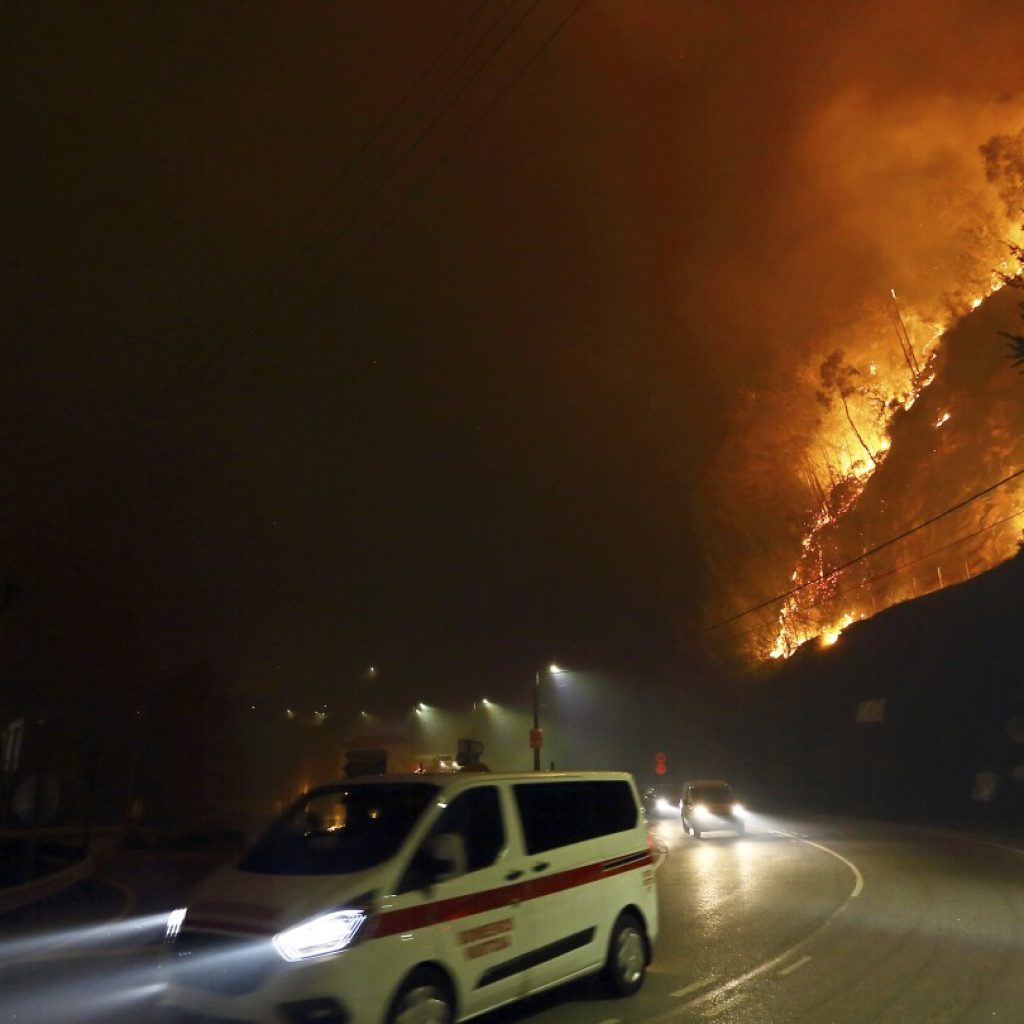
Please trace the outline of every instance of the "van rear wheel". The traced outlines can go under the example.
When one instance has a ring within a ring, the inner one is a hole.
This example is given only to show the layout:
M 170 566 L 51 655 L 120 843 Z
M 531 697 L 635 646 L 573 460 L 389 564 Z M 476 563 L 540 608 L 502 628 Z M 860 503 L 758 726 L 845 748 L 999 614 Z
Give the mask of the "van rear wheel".
M 388 1024 L 451 1024 L 454 1018 L 453 998 L 446 978 L 438 971 L 424 967 L 416 970 L 407 978 L 396 995 L 387 1018 Z
M 613 995 L 621 997 L 632 995 L 642 986 L 645 977 L 647 961 L 646 939 L 642 923 L 635 914 L 625 910 L 617 920 L 612 930 L 603 977 L 606 986 Z

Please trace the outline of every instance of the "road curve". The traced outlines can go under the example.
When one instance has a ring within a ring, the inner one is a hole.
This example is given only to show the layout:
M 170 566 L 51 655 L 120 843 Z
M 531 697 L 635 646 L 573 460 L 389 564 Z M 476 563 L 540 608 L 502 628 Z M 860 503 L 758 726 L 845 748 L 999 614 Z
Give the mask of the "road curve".
M 631 1000 L 607 1001 L 595 986 L 585 985 L 534 1000 L 525 1010 L 492 1015 L 487 1024 L 527 1020 L 534 1024 L 644 1024 L 724 1021 L 730 1024 L 866 1024 L 944 1024 L 1024 1020 L 1024 846 L 961 834 L 875 823 L 755 819 L 746 838 L 715 836 L 697 841 L 684 835 L 677 821 L 654 822 L 651 830 L 667 852 L 658 874 L 662 932 L 645 989 Z
M 988 838 L 876 823 L 778 820 L 754 817 L 746 837 L 713 835 L 698 841 L 683 834 L 677 819 L 654 822 L 651 832 L 663 852 L 658 870 L 661 934 L 646 985 L 633 999 L 609 1000 L 595 979 L 569 986 L 480 1018 L 482 1024 L 659 1024 L 718 1021 L 734 1024 L 973 1024 L 977 1022 L 1024 1022 L 1024 846 Z M 0 1020 L 46 1020 L 59 1024 L 125 1024 L 148 1018 L 160 979 L 150 943 L 164 921 L 158 910 L 181 896 L 166 880 L 168 865 L 160 861 L 159 885 L 143 893 L 131 920 L 107 913 L 107 926 L 67 920 L 61 932 L 31 930 L 24 955 L 0 957 Z M 0 951 L 11 955 L 19 944 L 7 938 Z

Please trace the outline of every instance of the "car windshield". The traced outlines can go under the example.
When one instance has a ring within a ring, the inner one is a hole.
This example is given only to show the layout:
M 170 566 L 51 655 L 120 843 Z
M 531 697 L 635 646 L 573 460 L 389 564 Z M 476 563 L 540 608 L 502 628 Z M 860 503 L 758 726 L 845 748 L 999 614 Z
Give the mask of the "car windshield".
M 257 873 L 298 875 L 343 874 L 364 870 L 390 859 L 439 789 L 434 783 L 408 783 L 326 786 L 312 791 L 299 800 L 269 827 L 238 865 L 241 870 Z
M 733 796 L 731 790 L 728 786 L 721 785 L 717 786 L 699 787 L 693 790 L 693 799 L 696 801 L 717 804 L 733 802 Z

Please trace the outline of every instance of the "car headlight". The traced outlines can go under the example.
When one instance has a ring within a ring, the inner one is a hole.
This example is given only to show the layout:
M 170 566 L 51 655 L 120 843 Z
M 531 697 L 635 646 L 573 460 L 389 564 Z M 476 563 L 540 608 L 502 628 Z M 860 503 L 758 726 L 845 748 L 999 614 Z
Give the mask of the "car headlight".
M 670 813 L 676 809 L 674 805 L 667 799 L 662 797 L 657 799 L 655 803 L 655 809 L 660 813 Z
M 174 910 L 169 913 L 167 918 L 165 932 L 165 941 L 171 942 L 176 938 L 180 931 L 188 909 L 183 907 Z
M 743 804 L 737 802 L 732 805 L 732 813 L 738 817 L 746 817 L 747 812 Z
M 707 806 L 703 804 L 697 804 L 694 808 L 694 814 L 701 817 L 706 816 L 709 814 Z
M 338 952 L 350 944 L 367 917 L 365 910 L 349 909 L 329 913 L 277 934 L 272 941 L 278 953 L 287 961 L 294 962 L 323 956 Z

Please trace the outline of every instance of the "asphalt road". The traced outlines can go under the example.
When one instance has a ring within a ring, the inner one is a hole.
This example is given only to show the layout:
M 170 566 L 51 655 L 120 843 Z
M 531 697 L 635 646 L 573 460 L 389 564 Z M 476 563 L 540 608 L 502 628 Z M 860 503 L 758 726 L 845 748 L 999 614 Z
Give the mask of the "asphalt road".
M 714 835 L 699 841 L 684 836 L 675 819 L 651 826 L 664 854 L 658 873 L 662 931 L 644 990 L 629 1000 L 609 1000 L 594 981 L 575 984 L 483 1018 L 484 1024 L 650 1024 L 715 1020 L 738 1024 L 835 1024 L 1024 1021 L 1024 847 L 984 837 L 853 822 L 756 820 L 744 839 Z M 147 1021 L 160 982 L 150 942 L 159 930 L 162 912 L 175 904 L 211 858 L 149 854 L 126 855 L 114 866 L 110 884 L 0 925 L 0 1022 Z

